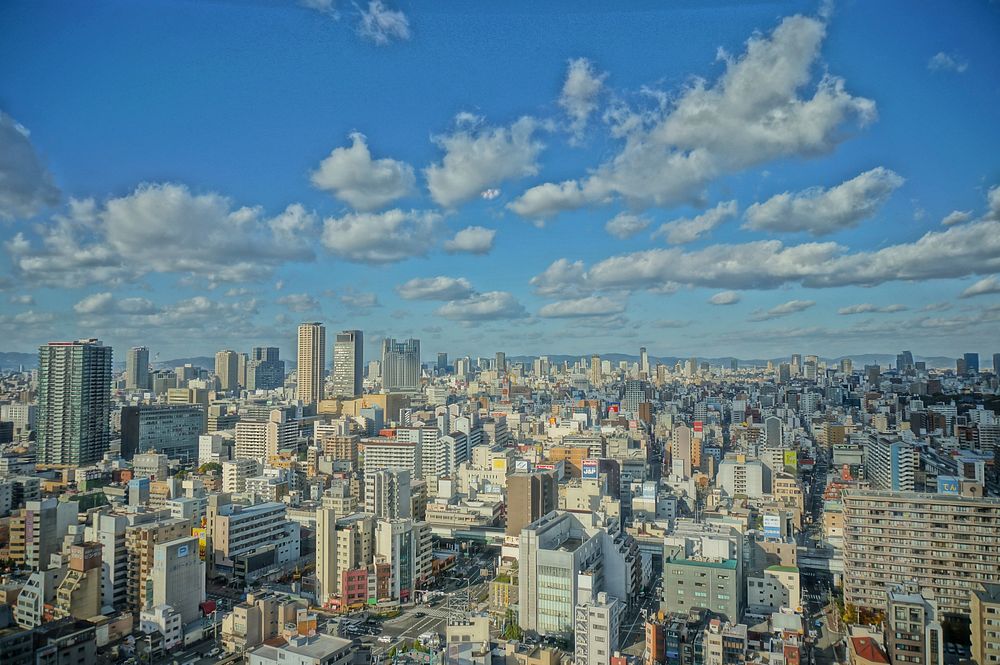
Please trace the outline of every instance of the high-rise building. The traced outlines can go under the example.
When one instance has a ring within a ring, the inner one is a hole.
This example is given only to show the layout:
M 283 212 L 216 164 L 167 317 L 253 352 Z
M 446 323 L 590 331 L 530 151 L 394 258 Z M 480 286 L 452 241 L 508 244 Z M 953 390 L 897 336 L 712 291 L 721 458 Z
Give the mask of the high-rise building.
M 439 373 L 446 373 L 448 369 L 448 354 L 445 352 L 439 352 L 437 355 L 437 364 L 436 368 Z
M 936 602 L 924 597 L 918 585 L 911 582 L 887 591 L 887 610 L 885 616 L 886 651 L 891 663 L 919 663 L 923 665 L 944 665 L 944 639 Z
M 433 554 L 431 539 L 431 529 L 428 523 L 405 519 L 385 519 L 376 521 L 375 544 L 375 554 L 383 559 L 390 567 L 389 584 L 389 598 L 404 601 L 413 598 L 413 591 L 421 587 L 431 578 Z
M 249 390 L 274 390 L 282 387 L 284 383 L 285 368 L 284 363 L 279 357 L 279 349 L 275 347 L 253 347 L 247 367 L 245 387 Z
M 924 594 L 936 601 L 939 610 L 946 615 L 970 615 L 970 590 L 983 582 L 993 582 L 1000 577 L 1000 549 L 994 546 L 1000 537 L 1000 499 L 954 495 L 876 490 L 848 490 L 842 495 L 844 527 L 844 569 L 845 601 L 857 607 L 885 611 L 888 591 L 901 584 L 916 580 Z
M 126 389 L 131 390 L 148 390 L 150 387 L 149 360 L 149 350 L 145 347 L 134 347 L 128 350 L 126 361 Z
M 194 621 L 200 616 L 199 605 L 205 598 L 205 565 L 199 554 L 199 538 L 195 536 L 184 536 L 173 540 L 155 544 L 152 568 L 148 584 L 150 588 L 147 594 L 146 608 L 162 605 L 168 605 L 181 615 L 182 626 Z
M 558 487 L 553 473 L 516 473 L 507 476 L 506 483 L 508 500 L 506 534 L 512 536 L 518 536 L 525 527 L 558 507 Z
M 971 601 L 971 660 L 978 665 L 983 665 L 1000 662 L 1000 632 L 998 632 L 998 618 L 1000 618 L 1000 584 L 992 583 L 983 583 L 977 588 L 972 590 Z
M 594 598 L 577 604 L 575 610 L 574 634 L 575 638 L 575 650 L 574 665 L 610 665 L 612 658 L 619 649 L 619 637 L 621 620 L 625 610 L 625 603 L 603 592 L 598 592 Z
M 136 453 L 149 451 L 163 453 L 171 459 L 180 459 L 186 461 L 194 461 L 198 455 L 198 437 L 204 432 L 205 414 L 200 406 L 162 405 L 137 405 L 123 407 L 121 411 L 121 456 L 125 459 L 131 459 Z
M 896 366 L 897 371 L 902 372 L 911 371 L 914 367 L 914 359 L 911 351 L 904 351 L 898 354 L 897 353 Z
M 919 463 L 917 450 L 910 443 L 888 436 L 870 433 L 864 455 L 864 468 L 866 478 L 874 488 L 898 491 L 911 491 L 915 489 L 915 476 Z
M 963 355 L 965 363 L 966 372 L 970 374 L 978 374 L 980 370 L 980 361 L 978 353 L 970 352 Z
M 410 518 L 412 515 L 411 478 L 409 470 L 388 468 L 376 470 L 367 471 L 364 478 L 365 486 L 365 512 L 372 514 L 377 518 L 384 519 Z
M 639 369 L 640 373 L 645 375 L 647 379 L 650 375 L 650 365 L 649 358 L 646 347 L 640 347 L 640 356 Z
M 363 394 L 363 374 L 364 370 L 363 349 L 363 333 L 359 330 L 346 330 L 336 334 L 333 355 L 333 384 L 334 396 L 341 397 L 355 397 Z
M 72 342 L 52 342 L 39 348 L 38 412 L 37 419 L 37 463 L 42 464 L 62 464 L 74 466 L 83 466 L 100 460 L 110 447 L 110 413 L 112 370 L 112 349 L 94 338 Z
M 504 373 L 506 370 L 506 359 L 505 352 L 497 351 L 495 358 L 495 368 L 498 373 Z
M 590 377 L 591 383 L 595 386 L 599 386 L 603 383 L 601 356 L 594 354 L 591 359 L 590 370 Z
M 215 373 L 219 383 L 220 389 L 227 392 L 239 389 L 239 362 L 240 358 L 237 352 L 230 350 L 221 350 L 216 353 L 215 358 Z
M 300 324 L 298 328 L 297 383 L 297 398 L 306 404 L 318 402 L 324 398 L 325 372 L 326 365 L 325 356 L 325 326 L 318 322 Z
M 420 344 L 419 339 L 409 339 L 399 343 L 393 338 L 385 338 L 383 342 L 381 371 L 383 388 L 388 392 L 417 392 L 420 388 L 421 379 Z
M 323 507 L 317 510 L 316 525 L 316 596 L 318 604 L 322 607 L 340 608 L 367 601 L 367 585 L 366 576 L 356 581 L 351 573 L 363 573 L 366 567 L 372 563 L 374 551 L 375 519 L 370 514 L 360 513 L 345 516 L 330 508 Z

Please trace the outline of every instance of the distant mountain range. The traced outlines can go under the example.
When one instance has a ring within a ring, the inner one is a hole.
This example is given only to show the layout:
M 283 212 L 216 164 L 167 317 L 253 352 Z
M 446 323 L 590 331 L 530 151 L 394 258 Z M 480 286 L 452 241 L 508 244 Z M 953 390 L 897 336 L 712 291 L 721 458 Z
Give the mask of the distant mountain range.
M 828 365 L 837 363 L 844 358 L 850 358 L 857 369 L 867 365 L 895 366 L 896 354 L 855 354 L 831 358 L 820 357 Z M 0 369 L 5 370 L 17 369 L 22 366 L 28 369 L 34 369 L 37 365 L 37 353 L 0 352 Z M 209 369 L 214 369 L 214 356 L 197 356 L 193 357 L 159 360 L 152 363 L 155 368 L 172 368 L 189 364 Z M 943 356 L 914 356 L 915 360 L 926 362 L 929 368 L 954 369 L 956 359 Z M 601 358 L 616 364 L 622 361 L 631 363 L 639 361 L 639 355 L 612 353 L 601 354 Z M 790 359 L 786 356 L 772 359 L 737 359 L 741 366 L 765 366 L 769 360 L 775 363 L 786 362 Z M 658 363 L 672 366 L 679 361 L 684 362 L 688 358 L 667 356 L 662 357 L 650 356 L 650 363 L 654 365 Z M 551 363 L 560 364 L 566 360 L 572 364 L 585 355 L 547 355 Z M 699 357 L 698 362 L 707 362 L 713 366 L 727 365 L 734 359 L 730 357 L 715 357 L 707 358 Z M 530 363 L 540 356 L 512 356 L 507 358 L 511 362 Z M 295 371 L 296 362 L 285 359 L 286 371 Z M 115 362 L 115 368 L 119 371 L 124 370 L 124 362 Z

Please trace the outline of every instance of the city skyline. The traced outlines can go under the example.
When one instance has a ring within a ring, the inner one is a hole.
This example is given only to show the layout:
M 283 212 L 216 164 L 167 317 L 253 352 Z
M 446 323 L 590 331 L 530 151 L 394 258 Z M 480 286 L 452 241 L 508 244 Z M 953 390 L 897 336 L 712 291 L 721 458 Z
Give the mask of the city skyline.
M 365 330 L 365 359 L 377 358 L 383 338 L 420 339 L 428 360 L 440 350 L 451 356 L 628 353 L 645 345 L 652 356 L 778 358 L 792 349 L 834 357 L 911 348 L 917 355 L 959 357 L 970 350 L 990 358 L 1000 315 L 1000 177 L 995 159 L 1000 129 L 981 111 L 1000 102 L 996 6 L 812 3 L 729 7 L 574 6 L 572 31 L 561 11 L 530 12 L 517 2 L 496 8 L 288 3 L 76 7 L 41 3 L 8 3 L 0 8 L 0 152 L 0 221 L 6 236 L 0 256 L 0 329 L 4 351 L 31 353 L 49 341 L 100 337 L 124 360 L 126 348 L 143 345 L 163 359 L 274 345 L 292 360 L 298 321 L 321 320 L 329 330 Z M 171 40 L 184 28 L 184 54 Z

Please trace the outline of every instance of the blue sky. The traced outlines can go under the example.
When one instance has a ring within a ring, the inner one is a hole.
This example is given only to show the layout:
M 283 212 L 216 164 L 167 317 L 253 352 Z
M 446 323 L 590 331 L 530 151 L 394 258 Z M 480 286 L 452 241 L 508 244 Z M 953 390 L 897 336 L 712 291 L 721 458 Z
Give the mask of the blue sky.
M 923 355 L 1000 350 L 1000 163 L 1000 6 L 996 3 L 599 3 L 341 2 L 7 2 L 0 6 L 0 328 L 4 350 L 26 351 L 50 339 L 96 335 L 122 349 L 142 342 L 166 357 L 277 343 L 290 358 L 295 324 L 302 319 L 366 330 L 370 353 L 382 335 L 421 337 L 425 355 L 631 352 L 645 344 L 653 355 L 771 357 L 797 352 L 831 355 L 911 349 Z

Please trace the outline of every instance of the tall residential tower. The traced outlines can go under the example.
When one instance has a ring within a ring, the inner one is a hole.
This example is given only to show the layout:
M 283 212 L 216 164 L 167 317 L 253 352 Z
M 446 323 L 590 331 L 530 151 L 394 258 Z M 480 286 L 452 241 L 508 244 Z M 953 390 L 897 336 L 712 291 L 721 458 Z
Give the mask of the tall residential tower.
M 305 403 L 315 403 L 324 398 L 325 360 L 325 326 L 320 322 L 300 323 L 298 330 L 297 381 L 297 398 Z
M 336 334 L 333 355 L 333 386 L 335 397 L 353 397 L 363 394 L 363 384 L 364 363 L 363 354 L 363 333 L 359 330 L 346 330 Z

